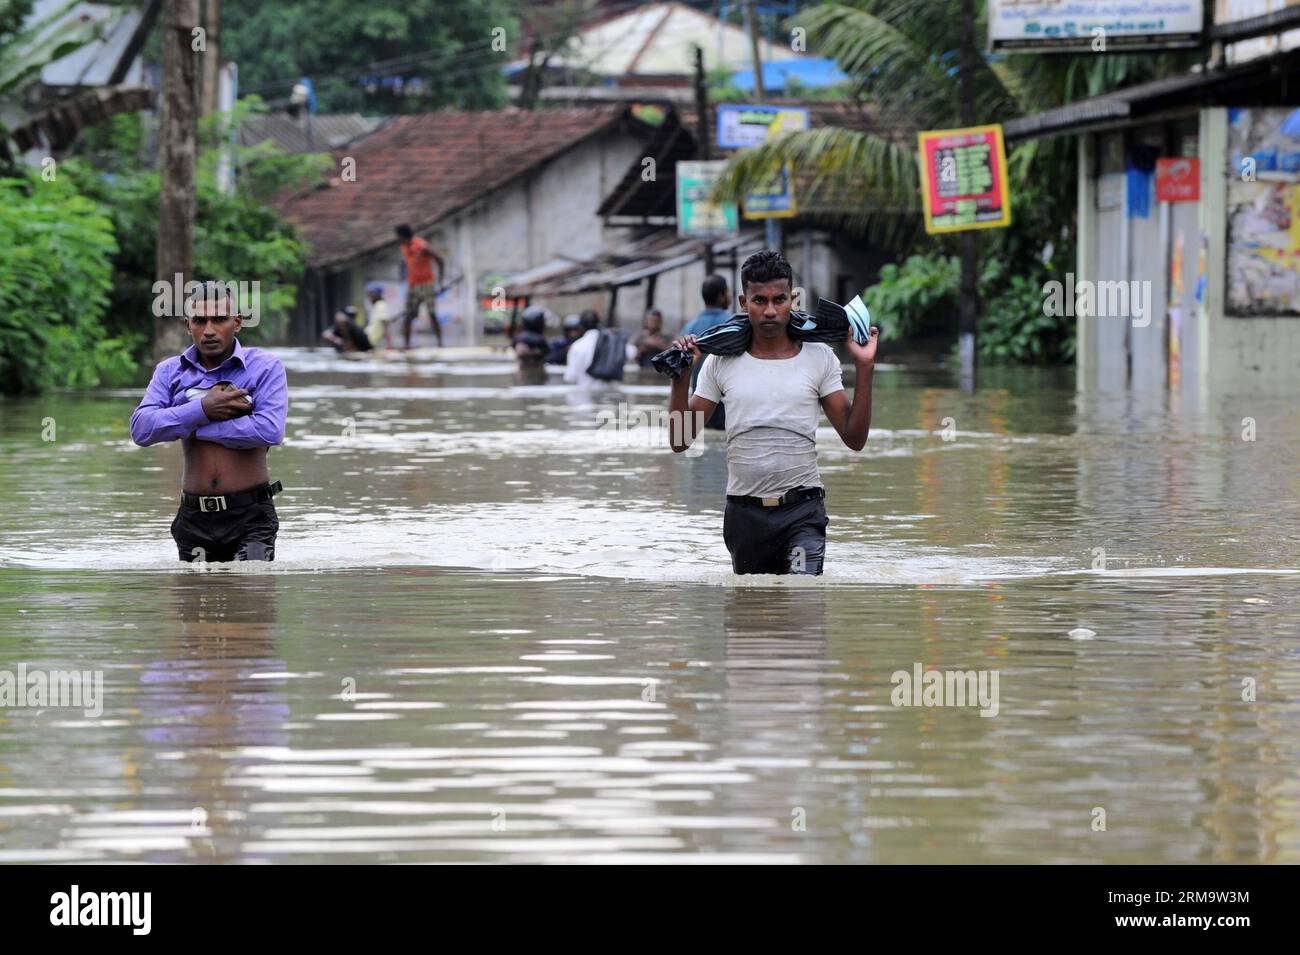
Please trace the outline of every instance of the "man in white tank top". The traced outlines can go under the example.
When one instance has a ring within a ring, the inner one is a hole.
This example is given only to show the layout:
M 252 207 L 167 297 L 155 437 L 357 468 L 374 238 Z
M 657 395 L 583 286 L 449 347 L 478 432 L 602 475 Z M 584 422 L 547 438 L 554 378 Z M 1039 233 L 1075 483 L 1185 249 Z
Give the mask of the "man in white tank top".
M 781 253 L 765 249 L 749 257 L 742 266 L 740 305 L 747 312 L 754 333 L 748 352 L 734 356 L 702 355 L 690 334 L 673 343 L 692 354 L 693 362 L 703 362 L 694 394 L 688 396 L 689 376 L 683 375 L 672 384 L 669 406 L 671 421 L 707 421 L 719 401 L 726 404 L 728 483 L 723 535 L 736 573 L 822 573 L 827 522 L 824 488 L 817 465 L 815 434 L 822 411 L 848 447 L 858 452 L 864 447 L 870 427 L 871 394 L 878 330 L 873 326 L 869 343 L 858 346 L 850 334 L 846 343 L 858 373 L 852 403 L 843 389 L 839 359 L 828 345 L 793 340 L 787 332 L 792 305 L 792 269 Z M 676 428 L 670 436 L 674 452 L 686 451 L 696 435 L 692 427 Z

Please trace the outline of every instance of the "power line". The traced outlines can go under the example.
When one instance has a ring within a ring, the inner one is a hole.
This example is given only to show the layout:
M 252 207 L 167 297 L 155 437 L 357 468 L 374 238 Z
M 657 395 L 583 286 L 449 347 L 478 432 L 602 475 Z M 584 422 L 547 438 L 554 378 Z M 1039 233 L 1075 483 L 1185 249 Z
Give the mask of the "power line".
M 494 42 L 492 38 L 466 44 L 454 53 L 444 54 L 417 53 L 375 62 L 360 68 L 353 68 L 311 76 L 313 82 L 337 79 L 360 79 L 369 75 L 406 69 L 417 66 L 432 67 L 470 55 L 488 53 Z M 609 19 L 612 8 L 615 17 L 645 4 L 645 0 L 625 0 L 611 8 L 594 8 L 592 16 L 584 17 L 579 24 L 579 29 L 597 19 Z M 281 89 L 291 89 L 301 78 L 301 73 L 293 78 L 271 81 L 246 89 L 247 93 L 258 93 Z

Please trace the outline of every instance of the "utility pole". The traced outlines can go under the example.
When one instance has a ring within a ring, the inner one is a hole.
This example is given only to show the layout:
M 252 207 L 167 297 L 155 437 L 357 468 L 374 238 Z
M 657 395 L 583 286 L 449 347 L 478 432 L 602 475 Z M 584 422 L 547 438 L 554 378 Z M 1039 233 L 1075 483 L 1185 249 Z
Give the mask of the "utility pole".
M 198 25 L 198 0 L 164 0 L 162 51 L 161 121 L 159 131 L 160 185 L 158 239 L 155 274 L 159 280 L 173 283 L 178 272 L 188 282 L 193 266 L 193 223 L 195 211 L 196 123 L 198 101 L 198 63 L 191 44 L 194 30 Z M 157 359 L 174 355 L 183 349 L 185 335 L 180 316 L 161 315 L 154 318 L 154 349 Z
M 699 151 L 699 159 L 705 161 L 711 160 L 711 150 L 709 132 L 708 100 L 702 48 L 698 44 L 695 48 L 695 66 L 694 87 L 697 122 L 696 135 Z M 703 246 L 704 265 L 706 276 L 714 272 L 714 258 L 712 241 L 704 241 Z
M 759 38 L 759 26 L 754 0 L 746 0 L 745 11 L 750 42 L 752 62 L 755 79 L 755 91 L 757 99 L 760 103 L 765 97 L 765 90 L 762 77 Z
M 204 23 L 206 48 L 202 59 L 202 108 L 201 115 L 206 116 L 220 110 L 220 0 L 204 0 L 205 23 Z
M 972 229 L 961 233 L 960 244 L 959 347 L 960 371 L 960 384 L 963 391 L 973 391 L 975 384 L 976 331 L 979 306 L 977 283 L 978 258 L 977 235 Z M 962 18 L 959 97 L 960 123 L 962 127 L 970 127 L 976 124 L 975 103 L 975 77 L 976 65 L 974 0 L 962 0 L 961 13 Z
M 766 97 L 762 76 L 762 65 L 760 55 L 758 18 L 754 0 L 746 0 L 745 9 L 751 48 L 751 53 L 755 82 L 755 101 L 761 104 Z M 782 244 L 780 222 L 775 218 L 769 217 L 764 220 L 765 232 L 765 244 L 768 249 L 779 250 Z

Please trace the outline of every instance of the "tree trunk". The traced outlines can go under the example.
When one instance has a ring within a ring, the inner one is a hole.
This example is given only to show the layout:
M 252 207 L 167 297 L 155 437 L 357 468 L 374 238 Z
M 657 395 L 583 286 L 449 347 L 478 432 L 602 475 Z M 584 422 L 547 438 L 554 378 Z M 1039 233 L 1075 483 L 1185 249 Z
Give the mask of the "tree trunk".
M 159 133 L 160 193 L 156 278 L 171 285 L 179 272 L 182 282 L 192 279 L 193 257 L 193 225 L 195 212 L 196 122 L 198 99 L 198 58 L 191 45 L 193 29 L 198 25 L 198 0 L 165 0 L 162 45 L 162 70 L 161 121 Z M 186 337 L 181 315 L 164 314 L 154 318 L 154 352 L 157 359 L 177 354 L 185 347 Z M 168 295 L 168 302 L 174 301 L 174 293 Z
M 220 0 L 204 0 L 206 51 L 201 54 L 202 72 L 202 108 L 201 115 L 206 116 L 219 110 L 220 90 Z

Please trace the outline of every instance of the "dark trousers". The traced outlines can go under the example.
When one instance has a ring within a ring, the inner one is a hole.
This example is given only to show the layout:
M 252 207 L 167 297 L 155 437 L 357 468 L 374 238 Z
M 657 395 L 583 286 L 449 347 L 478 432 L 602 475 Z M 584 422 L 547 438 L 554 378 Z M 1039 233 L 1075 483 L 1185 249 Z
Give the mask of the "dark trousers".
M 724 540 L 732 558 L 733 569 L 736 574 L 798 574 L 821 575 L 823 568 L 827 522 L 824 498 L 814 498 L 777 507 L 765 507 L 760 504 L 727 499 L 724 520 Z
M 273 561 L 279 523 L 273 502 L 269 499 L 227 511 L 203 512 L 182 504 L 171 526 L 171 533 L 178 547 L 179 559 L 186 562 L 201 561 L 217 562 L 253 560 Z

